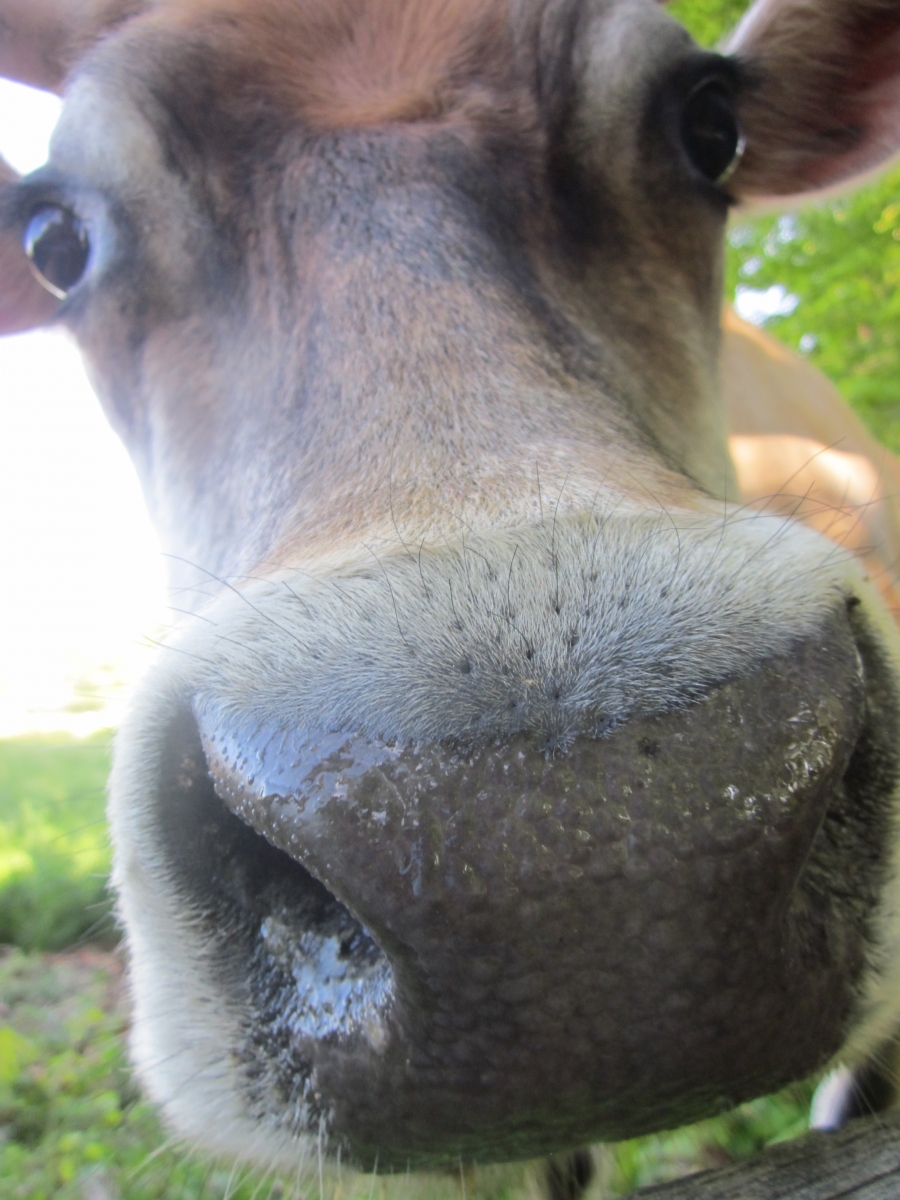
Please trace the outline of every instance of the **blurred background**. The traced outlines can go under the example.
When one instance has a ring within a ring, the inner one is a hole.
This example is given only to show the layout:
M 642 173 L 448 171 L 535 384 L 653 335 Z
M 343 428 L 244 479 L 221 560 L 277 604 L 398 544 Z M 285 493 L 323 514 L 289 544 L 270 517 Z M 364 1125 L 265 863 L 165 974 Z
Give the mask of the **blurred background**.
M 241 1198 L 303 1194 L 303 1184 L 203 1162 L 169 1141 L 130 1078 L 124 1048 L 128 1019 L 117 933 L 106 887 L 110 853 L 103 815 L 110 743 L 128 694 L 168 626 L 162 561 L 130 461 L 103 419 L 74 346 L 65 333 L 54 330 L 0 341 L 0 928 L 0 1196 L 37 1200 L 56 1196 L 81 1200 Z M 726 291 L 742 316 L 765 327 L 828 374 L 876 437 L 900 453 L 900 175 L 895 169 L 864 190 L 801 212 L 750 221 L 737 216 L 730 229 Z M 804 1130 L 813 1080 L 698 1127 L 599 1151 L 600 1191 L 611 1196 L 691 1170 L 720 1165 Z M 52 97 L 0 81 L 0 154 L 24 174 L 43 162 L 59 103 Z M 678 0 L 670 7 L 703 44 L 713 45 L 744 9 L 744 0 Z M 468 1180 L 468 1195 L 510 1196 L 538 1186 L 525 1167 Z M 394 1184 L 421 1196 L 460 1195 L 460 1181 Z M 337 1190 L 374 1195 L 376 1180 L 361 1185 L 346 1178 Z

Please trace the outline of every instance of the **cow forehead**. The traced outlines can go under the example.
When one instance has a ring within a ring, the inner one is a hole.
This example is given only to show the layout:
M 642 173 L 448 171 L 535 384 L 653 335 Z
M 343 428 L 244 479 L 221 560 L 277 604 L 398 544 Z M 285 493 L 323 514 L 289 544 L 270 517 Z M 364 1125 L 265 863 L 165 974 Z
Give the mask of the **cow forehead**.
M 690 357 L 665 270 L 634 265 L 645 244 L 640 185 L 616 184 L 643 151 L 635 120 L 614 118 L 642 112 L 648 88 L 692 43 L 652 0 L 361 0 L 164 3 L 117 29 L 75 71 L 52 153 L 61 175 L 117 201 L 126 218 L 110 231 L 111 254 L 136 269 L 112 272 L 77 326 L 112 412 L 127 391 L 125 433 L 138 460 L 153 436 L 151 497 L 170 492 L 173 518 L 154 511 L 183 553 L 185 493 L 206 563 L 218 543 L 233 551 L 232 528 L 272 528 L 274 510 L 285 514 L 284 544 L 334 543 L 355 536 L 361 509 L 383 513 L 388 538 L 397 522 L 420 528 L 450 504 L 473 520 L 516 522 L 542 509 L 537 479 L 576 505 L 591 507 L 599 489 L 653 496 L 692 509 L 700 502 L 693 480 L 717 496 L 729 474 L 719 425 L 702 414 L 712 397 L 711 366 Z M 582 294 L 582 262 L 556 243 L 555 211 L 546 203 L 549 146 L 563 127 L 580 140 L 588 126 L 598 132 L 597 164 L 620 237 L 603 246 L 602 288 L 621 286 L 615 307 Z M 123 325 L 117 296 L 140 290 L 141 358 L 139 396 L 122 349 L 109 350 L 110 328 Z M 213 302 L 198 282 L 230 248 L 240 260 Z M 446 125 L 450 150 L 426 177 L 416 154 Z M 263 484 L 254 489 L 258 455 L 234 461 L 270 436 L 276 441 Z M 499 173 L 482 153 L 498 123 L 509 150 Z M 433 18 L 423 50 L 411 47 L 428 14 Z M 653 341 L 617 336 L 632 327 L 654 331 Z M 369 138 L 384 157 L 349 154 Z M 152 411 L 152 436 L 131 412 Z M 374 236 L 394 218 L 403 236 Z M 539 225 L 524 200 L 534 182 Z M 436 254 L 446 271 L 430 279 L 426 268 Z M 536 138 L 537 155 L 522 154 L 522 136 Z M 166 317 L 154 325 L 143 317 L 153 303 Z M 302 420 L 282 421 L 302 395 Z M 479 180 L 453 187 L 472 164 Z M 279 342 L 269 314 L 285 314 Z M 354 430 L 354 456 L 345 453 L 347 427 Z
M 647 82 L 687 52 L 691 39 L 650 0 L 260 0 L 161 0 L 121 25 L 82 60 L 70 79 L 63 114 L 53 144 L 53 163 L 70 183 L 97 186 L 121 198 L 154 196 L 154 225 L 171 231 L 176 212 L 159 215 L 175 203 L 173 185 L 192 177 L 207 199 L 240 191 L 239 208 L 245 210 L 251 178 L 266 177 L 256 195 L 265 194 L 283 157 L 276 152 L 286 133 L 413 132 L 455 127 L 472 149 L 489 141 L 515 157 L 519 176 L 532 170 L 539 191 L 547 185 L 547 167 L 562 154 L 584 154 L 584 139 L 604 144 L 602 173 L 610 196 L 623 190 L 612 186 L 616 174 L 628 179 L 642 140 L 635 126 L 646 104 Z M 494 198 L 504 194 L 504 179 L 493 179 Z
M 653 0 L 258 0 L 160 0 L 123 24 L 87 59 L 87 70 L 98 62 L 101 75 L 118 75 L 117 83 L 147 82 L 159 99 L 182 110 L 215 101 L 220 117 L 229 112 L 250 121 L 264 108 L 317 130 L 446 119 L 451 116 L 491 112 L 495 119 L 515 117 L 535 99 L 551 106 L 571 82 L 573 62 L 584 66 L 579 44 L 589 40 L 605 59 L 604 70 L 614 91 L 621 95 L 628 78 L 639 77 L 644 65 L 660 57 L 651 46 L 665 29 L 668 39 L 686 37 Z M 606 24 L 598 38 L 597 22 Z
M 248 180 L 259 163 L 269 169 L 285 134 L 376 130 L 415 131 L 450 127 L 512 149 L 524 166 L 531 145 L 536 165 L 561 154 L 583 154 L 585 140 L 606 145 L 600 153 L 607 184 L 616 172 L 628 179 L 642 139 L 635 136 L 653 81 L 691 50 L 688 35 L 651 0 L 259 0 L 161 0 L 126 20 L 82 59 L 70 78 L 63 116 L 54 145 L 55 164 L 71 179 L 106 186 L 127 196 L 140 174 L 184 171 L 184 158 L 206 178 Z
M 513 58 L 510 0 L 300 0 L 266 0 L 258 5 L 239 0 L 191 0 L 181 4 L 165 3 L 150 23 L 198 38 L 213 50 L 216 61 L 231 77 L 231 86 L 260 88 L 277 99 L 280 108 L 316 128 L 377 124 L 384 121 L 431 119 L 443 115 L 457 100 L 458 91 L 478 80 L 486 87 L 508 84 Z

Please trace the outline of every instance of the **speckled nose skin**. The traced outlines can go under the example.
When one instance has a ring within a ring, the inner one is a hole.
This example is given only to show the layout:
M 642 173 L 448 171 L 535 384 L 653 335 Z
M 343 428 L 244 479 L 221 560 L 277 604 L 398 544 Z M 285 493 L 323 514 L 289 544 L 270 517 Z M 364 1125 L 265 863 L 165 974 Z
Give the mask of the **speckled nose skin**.
M 168 826 L 174 864 L 234 932 L 224 971 L 244 980 L 253 1017 L 242 1053 L 249 1092 L 264 1110 L 276 1102 L 308 1127 L 317 1117 L 331 1144 L 359 1165 L 400 1168 L 537 1155 L 589 1139 L 613 1139 L 690 1121 L 810 1073 L 841 1046 L 852 1013 L 869 920 L 882 878 L 887 816 L 880 796 L 894 765 L 883 731 L 876 654 L 842 611 L 818 637 L 674 712 L 628 721 L 600 739 L 578 738 L 565 753 L 548 759 L 526 735 L 464 751 L 446 746 L 389 746 L 330 731 L 241 727 L 198 699 L 172 742 Z

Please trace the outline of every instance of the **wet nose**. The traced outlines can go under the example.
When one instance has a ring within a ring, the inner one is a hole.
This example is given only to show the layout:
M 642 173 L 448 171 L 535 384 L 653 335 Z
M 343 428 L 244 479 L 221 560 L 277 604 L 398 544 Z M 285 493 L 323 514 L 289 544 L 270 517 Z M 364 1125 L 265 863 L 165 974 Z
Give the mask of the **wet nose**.
M 852 800 L 845 777 L 865 719 L 865 672 L 842 605 L 819 633 L 679 710 L 628 720 L 599 738 L 581 737 L 553 757 L 529 734 L 480 739 L 477 745 L 385 743 L 352 732 L 249 722 L 206 695 L 195 696 L 194 709 L 210 779 L 227 808 L 322 887 L 320 910 L 285 893 L 260 922 L 263 951 L 293 997 L 286 1025 L 293 1054 L 314 1064 L 311 1076 L 333 1112 L 333 1130 L 360 1162 L 395 1151 L 397 1163 L 430 1163 L 490 1145 L 492 1157 L 543 1153 L 584 1138 L 615 1137 L 689 1120 L 811 1072 L 841 1043 L 862 961 L 859 906 L 823 889 L 817 864 Z

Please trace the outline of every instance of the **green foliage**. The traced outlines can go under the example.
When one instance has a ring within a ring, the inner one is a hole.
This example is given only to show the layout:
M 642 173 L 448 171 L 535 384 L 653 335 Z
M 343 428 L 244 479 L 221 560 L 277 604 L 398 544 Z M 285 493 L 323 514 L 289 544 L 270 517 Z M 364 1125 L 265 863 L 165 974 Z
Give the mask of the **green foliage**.
M 105 817 L 105 788 L 109 765 L 109 733 L 80 741 L 71 738 L 36 736 L 0 741 L 0 943 L 15 944 L 28 949 L 61 949 L 88 935 L 111 935 L 110 904 L 106 883 L 111 859 Z
M 610 1148 L 612 1167 L 608 1187 L 612 1195 L 624 1195 L 634 1188 L 645 1187 L 673 1179 L 693 1171 L 717 1168 L 751 1156 L 769 1145 L 798 1136 L 807 1131 L 813 1083 L 807 1082 L 786 1089 L 777 1095 L 750 1102 L 717 1118 L 667 1133 L 620 1143 Z
M 118 972 L 113 956 L 94 951 L 63 957 L 27 956 L 15 950 L 0 961 L 0 1081 L 0 1195 L 9 1200 L 79 1200 L 93 1196 L 129 1200 L 217 1200 L 227 1194 L 232 1200 L 249 1200 L 260 1180 L 242 1183 L 229 1167 L 213 1167 L 169 1144 L 152 1108 L 142 1099 L 130 1075 L 124 1048 L 125 1018 L 119 997 Z M 270 1194 L 284 1196 L 291 1193 L 266 1186 L 256 1193 L 260 1200 Z
M 779 285 L 798 300 L 793 313 L 770 318 L 765 324 L 780 339 L 803 353 L 835 382 L 877 438 L 900 454 L 900 202 L 900 170 L 895 169 L 874 183 L 848 196 L 804 209 L 794 216 L 767 218 L 736 226 L 731 233 L 727 285 L 730 294 L 740 285 L 763 289 Z
M 670 13 L 687 27 L 692 36 L 704 47 L 715 47 L 730 30 L 737 24 L 748 5 L 748 0 L 674 0 L 668 7 Z

